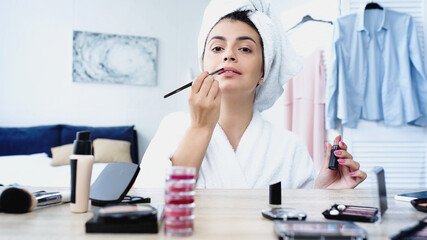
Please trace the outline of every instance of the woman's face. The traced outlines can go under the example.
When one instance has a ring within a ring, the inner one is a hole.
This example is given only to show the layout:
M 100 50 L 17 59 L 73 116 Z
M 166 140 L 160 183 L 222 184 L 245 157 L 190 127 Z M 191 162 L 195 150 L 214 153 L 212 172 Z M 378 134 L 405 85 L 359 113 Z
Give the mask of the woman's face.
M 238 20 L 223 19 L 214 26 L 207 38 L 203 63 L 203 67 L 204 71 L 211 72 L 223 67 L 225 71 L 220 72 L 215 78 L 219 83 L 222 94 L 230 93 L 247 94 L 253 94 L 249 96 L 254 96 L 255 88 L 258 83 L 262 84 L 261 79 L 263 76 L 263 50 L 261 44 L 261 39 L 257 31 L 247 24 Z

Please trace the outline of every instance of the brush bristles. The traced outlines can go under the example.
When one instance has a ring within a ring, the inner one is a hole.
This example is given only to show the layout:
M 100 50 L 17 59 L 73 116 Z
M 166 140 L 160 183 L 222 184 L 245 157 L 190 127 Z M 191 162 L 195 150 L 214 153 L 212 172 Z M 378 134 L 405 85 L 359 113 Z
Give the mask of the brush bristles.
M 3 191 L 0 197 L 0 205 L 2 210 L 7 213 L 25 213 L 31 211 L 37 204 L 37 202 L 33 194 L 24 189 L 16 188 L 14 186 Z

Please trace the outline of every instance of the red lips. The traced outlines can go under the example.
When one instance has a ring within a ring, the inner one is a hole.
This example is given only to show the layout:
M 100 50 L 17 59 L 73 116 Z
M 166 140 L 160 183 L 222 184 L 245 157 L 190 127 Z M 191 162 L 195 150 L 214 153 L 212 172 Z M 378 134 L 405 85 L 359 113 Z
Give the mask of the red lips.
M 221 75 L 225 73 L 230 73 L 234 75 L 239 74 L 237 75 L 241 75 L 241 73 L 239 72 L 240 71 L 232 67 L 224 67 L 224 70 L 223 70 L 217 74 L 220 75 Z
M 224 70 L 221 71 L 217 74 L 219 75 L 230 76 L 241 75 L 241 73 L 236 69 L 232 67 L 224 67 Z

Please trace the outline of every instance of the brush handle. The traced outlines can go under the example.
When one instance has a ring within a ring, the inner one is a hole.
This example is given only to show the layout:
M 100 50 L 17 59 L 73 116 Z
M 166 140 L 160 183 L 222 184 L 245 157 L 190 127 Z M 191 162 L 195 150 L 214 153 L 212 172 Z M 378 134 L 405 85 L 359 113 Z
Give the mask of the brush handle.
M 179 92 L 191 86 L 192 86 L 192 82 L 189 83 L 169 93 L 165 95 L 164 94 L 164 98 L 166 98 Z M 209 75 L 213 75 L 225 69 L 223 68 L 221 68 L 208 74 Z
M 166 98 L 179 92 L 191 86 L 192 86 L 192 82 L 189 83 L 169 93 L 165 95 L 164 94 L 164 98 Z
M 49 192 L 38 196 L 36 196 L 37 203 L 37 207 L 41 207 L 58 204 L 68 202 L 70 201 L 70 192 Z

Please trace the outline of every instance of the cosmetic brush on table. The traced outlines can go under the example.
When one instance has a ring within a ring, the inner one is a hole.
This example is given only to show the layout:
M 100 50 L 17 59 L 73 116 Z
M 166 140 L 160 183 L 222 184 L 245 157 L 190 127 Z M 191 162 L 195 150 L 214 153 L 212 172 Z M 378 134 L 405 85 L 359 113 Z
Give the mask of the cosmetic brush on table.
M 13 187 L 5 189 L 1 194 L 0 197 L 0 207 L 1 211 L 8 213 L 24 213 L 32 211 L 35 208 L 39 208 L 56 205 L 70 201 L 70 192 L 48 192 L 42 191 L 31 193 L 28 190 L 20 188 Z

